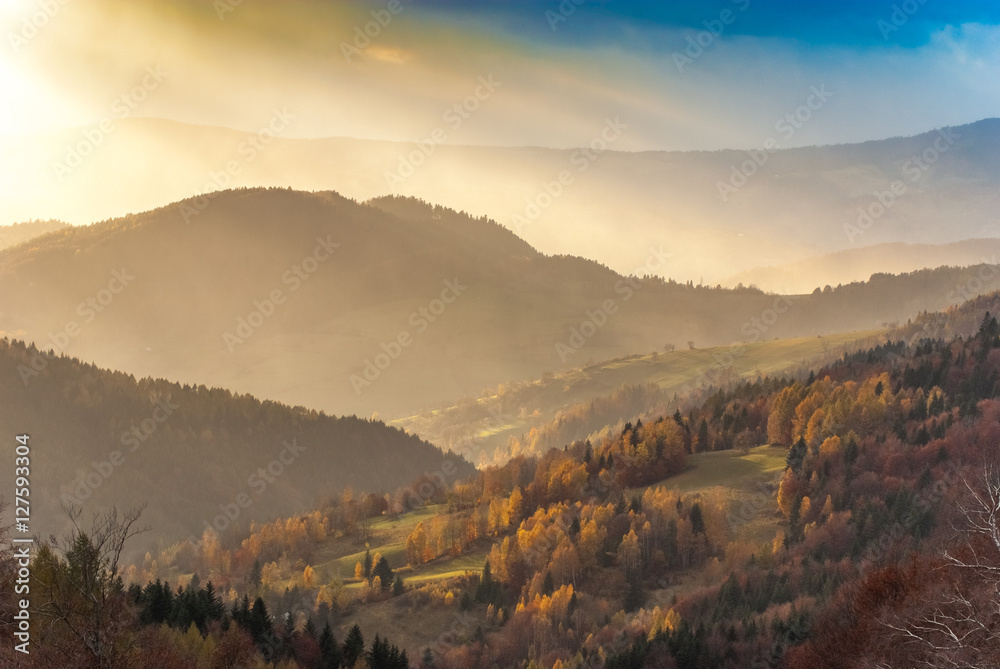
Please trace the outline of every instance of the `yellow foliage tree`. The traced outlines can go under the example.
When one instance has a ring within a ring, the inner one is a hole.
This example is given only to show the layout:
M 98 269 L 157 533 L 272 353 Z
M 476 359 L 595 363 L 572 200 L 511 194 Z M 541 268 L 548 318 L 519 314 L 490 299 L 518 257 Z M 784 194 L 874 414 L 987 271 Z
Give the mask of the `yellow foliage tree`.
M 820 447 L 820 453 L 824 455 L 832 454 L 838 452 L 841 448 L 841 440 L 839 436 L 832 436 L 823 441 Z
M 814 447 L 819 444 L 823 433 L 823 426 L 826 413 L 821 407 L 815 411 L 809 420 L 806 428 L 805 441 L 810 447 Z
M 422 520 L 411 533 L 406 540 L 406 554 L 409 565 L 414 566 L 421 564 L 424 560 L 425 551 L 427 546 L 427 539 L 426 530 Z
M 811 501 L 808 496 L 804 496 L 801 503 L 800 508 L 800 518 L 805 519 L 809 516 L 811 509 Z
M 634 530 L 630 530 L 624 537 L 618 549 L 618 556 L 619 564 L 625 572 L 629 573 L 634 571 L 638 568 L 640 559 L 640 552 L 638 538 Z
M 266 587 L 269 587 L 277 583 L 280 579 L 280 570 L 276 562 L 271 561 L 263 566 L 261 574 L 261 584 Z
M 828 495 L 825 501 L 822 511 L 822 516 L 825 518 L 829 518 L 833 514 L 834 510 L 832 499 L 831 495 Z
M 588 570 L 594 567 L 597 563 L 597 558 L 598 552 L 606 537 L 607 530 L 598 524 L 596 520 L 589 520 L 582 526 L 578 545 L 578 555 L 580 563 L 582 569 Z
M 787 469 L 779 487 L 777 501 L 780 509 L 786 517 L 790 517 L 799 493 L 800 485 L 798 481 L 790 469 Z
M 520 487 L 515 487 L 510 496 L 508 504 L 509 524 L 515 527 L 519 525 L 522 519 L 524 505 L 522 492 Z
M 777 554 L 784 549 L 784 547 L 786 536 L 784 531 L 779 529 L 774 538 L 772 545 L 772 553 Z

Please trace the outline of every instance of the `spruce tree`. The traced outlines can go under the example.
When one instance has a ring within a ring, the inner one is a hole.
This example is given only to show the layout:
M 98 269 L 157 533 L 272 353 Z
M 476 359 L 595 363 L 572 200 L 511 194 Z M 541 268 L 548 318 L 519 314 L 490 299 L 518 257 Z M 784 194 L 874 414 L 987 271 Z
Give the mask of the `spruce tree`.
M 353 667 L 354 665 L 364 652 L 365 644 L 363 636 L 359 626 L 355 624 L 350 629 L 345 640 L 343 650 L 343 659 L 346 666 Z
M 379 577 L 383 589 L 388 589 L 392 586 L 393 580 L 393 573 L 386 558 L 382 556 L 372 570 L 372 578 Z

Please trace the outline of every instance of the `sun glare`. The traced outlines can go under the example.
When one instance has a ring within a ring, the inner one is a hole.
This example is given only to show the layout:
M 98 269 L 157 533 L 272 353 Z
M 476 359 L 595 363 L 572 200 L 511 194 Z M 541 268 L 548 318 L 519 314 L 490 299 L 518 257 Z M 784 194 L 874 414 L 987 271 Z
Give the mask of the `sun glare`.
M 34 10 L 38 10 L 38 5 L 30 0 L 0 0 L 0 16 L 8 21 L 22 16 L 26 16 Z
M 0 96 L 5 102 L 0 108 L 0 135 L 14 135 L 21 134 L 24 129 L 19 127 L 18 110 L 22 106 L 17 102 L 24 99 L 26 84 L 25 79 L 14 65 L 5 59 L 0 59 Z

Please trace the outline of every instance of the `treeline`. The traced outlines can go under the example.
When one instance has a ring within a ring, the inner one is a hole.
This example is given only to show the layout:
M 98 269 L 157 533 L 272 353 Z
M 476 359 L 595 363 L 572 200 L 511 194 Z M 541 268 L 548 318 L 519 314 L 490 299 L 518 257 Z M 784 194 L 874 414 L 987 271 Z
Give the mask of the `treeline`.
M 363 666 L 372 669 L 407 669 L 410 665 L 405 652 L 377 634 L 369 645 L 357 624 L 350 628 L 342 644 L 337 641 L 328 620 L 320 630 L 311 616 L 302 625 L 289 615 L 274 617 L 261 597 L 251 604 L 247 596 L 227 608 L 210 581 L 202 587 L 196 574 L 188 585 L 173 591 L 168 583 L 157 581 L 141 587 L 135 583 L 126 588 L 118 573 L 118 556 L 125 541 L 134 535 L 132 523 L 139 518 L 137 514 L 123 518 L 109 514 L 97 521 L 91 533 L 78 533 L 65 547 L 43 543 L 33 563 L 30 654 L 20 654 L 6 643 L 0 652 L 4 666 L 46 669 L 57 666 L 85 668 L 114 667 L 156 667 L 160 669 L 199 669 L 203 667 L 274 667 L 278 669 L 337 669 Z M 13 557 L 7 552 L 0 556 L 0 572 L 4 586 L 13 585 Z M 3 590 L 3 627 L 10 628 L 13 587 Z
M 891 341 L 833 362 L 804 379 L 764 379 L 714 393 L 698 408 L 624 426 L 597 442 L 578 441 L 538 457 L 519 456 L 453 484 L 417 483 L 392 495 L 343 499 L 325 509 L 260 526 L 228 548 L 210 533 L 193 550 L 194 565 L 213 555 L 212 578 L 230 573 L 230 589 L 245 591 L 221 612 L 213 589 L 196 582 L 168 597 L 169 586 L 108 587 L 159 635 L 142 641 L 163 646 L 162 634 L 209 640 L 221 649 L 226 635 L 237 635 L 265 658 L 260 639 L 268 633 L 296 637 L 277 660 L 307 666 L 298 646 L 312 648 L 308 622 L 292 626 L 292 591 L 303 594 L 303 615 L 321 622 L 334 613 L 318 594 L 307 567 L 301 574 L 301 591 L 285 590 L 276 608 L 245 593 L 248 589 L 281 582 L 292 565 L 329 538 L 331 521 L 359 502 L 378 515 L 419 504 L 439 504 L 442 512 L 413 530 L 404 547 L 411 566 L 488 547 L 484 571 L 454 580 L 440 603 L 476 614 L 477 626 L 425 652 L 419 666 L 441 669 L 496 666 L 737 668 L 767 666 L 798 668 L 910 667 L 945 662 L 961 667 L 997 667 L 995 572 L 1000 569 L 995 503 L 1000 497 L 1000 477 L 992 465 L 1000 456 L 1000 322 L 980 310 L 974 334 L 947 340 Z M 689 453 L 756 446 L 765 442 L 785 447 L 785 467 L 774 495 L 737 514 L 726 491 L 685 494 L 668 488 L 670 477 L 684 470 Z M 404 567 L 372 555 L 359 565 L 360 577 L 383 592 Z M 778 531 L 764 540 L 752 533 L 735 540 L 740 525 L 759 522 Z M 392 645 L 379 638 L 378 662 L 393 662 Z M 69 561 L 90 554 L 86 542 L 63 551 Z M 678 589 L 678 578 L 698 574 L 705 579 Z M 248 572 L 242 584 L 232 577 L 234 560 Z M 119 629 L 107 633 L 130 648 L 128 636 Z M 347 639 L 336 647 L 343 661 Z M 289 612 L 274 619 L 266 610 Z M 397 601 L 416 601 L 399 591 Z M 365 659 L 373 664 L 374 643 Z
M 68 224 L 58 220 L 51 219 L 49 220 L 34 220 L 0 227 L 0 251 L 26 242 L 47 233 L 65 228 Z
M 0 340 L 0 430 L 13 436 L 33 426 L 32 442 L 45 445 L 36 451 L 35 485 L 56 492 L 38 500 L 34 515 L 49 528 L 62 527 L 60 505 L 66 502 L 97 509 L 148 503 L 146 515 L 163 539 L 200 536 L 207 525 L 221 533 L 233 526 L 249 527 L 252 520 L 285 516 L 314 506 L 324 495 L 351 487 L 374 491 L 391 490 L 410 483 L 416 472 L 440 472 L 447 458 L 440 450 L 425 441 L 379 422 L 355 417 L 337 417 L 219 389 L 168 382 L 113 372 L 5 337 Z M 448 460 L 452 478 L 470 475 L 475 469 L 457 455 Z M 234 469 L 234 459 L 245 464 Z
M 667 655 L 680 667 L 784 666 L 796 669 L 832 667 L 995 666 L 998 658 L 990 613 L 1000 602 L 990 579 L 1000 565 L 1000 550 L 989 538 L 998 528 L 991 500 L 1000 499 L 1000 478 L 990 464 L 998 459 L 1000 327 L 988 312 L 971 338 L 891 343 L 847 357 L 801 383 L 789 383 L 771 396 L 768 421 L 769 438 L 790 448 L 777 499 L 786 525 L 770 545 L 755 552 L 721 584 L 684 597 L 672 607 L 684 624 L 648 636 L 611 655 L 608 667 L 659 667 Z
M 975 511 L 976 499 L 1000 499 L 1000 480 L 980 469 L 1000 456 L 1000 323 L 980 311 L 973 335 L 949 340 L 891 341 L 843 358 L 802 379 L 763 379 L 713 393 L 698 408 L 624 426 L 598 442 L 578 441 L 536 457 L 518 456 L 453 485 L 434 488 L 423 502 L 442 505 L 440 514 L 418 524 L 406 541 L 406 559 L 411 567 L 489 547 L 483 573 L 452 582 L 441 606 L 456 606 L 480 617 L 478 629 L 425 652 L 421 666 L 441 669 L 490 666 L 607 667 L 907 667 L 934 661 L 945 652 L 960 666 L 995 666 L 995 634 L 982 613 L 998 603 L 987 579 L 1000 565 L 1000 552 L 968 521 L 993 522 Z M 786 447 L 785 469 L 771 498 L 737 510 L 725 492 L 682 494 L 667 487 L 692 453 L 751 448 L 767 443 Z M 917 633 L 942 614 L 953 616 L 963 643 L 948 645 L 945 630 Z M 736 538 L 739 527 L 759 520 L 780 528 L 767 540 Z M 298 518 L 292 535 L 307 536 L 326 521 L 319 515 Z M 704 573 L 707 585 L 674 589 L 681 575 Z M 377 558 L 359 564 L 360 577 L 374 583 Z M 301 549 L 286 541 L 279 560 L 293 564 Z M 264 552 L 269 532 L 260 527 L 256 535 Z M 387 512 L 401 496 L 390 495 L 380 506 Z M 380 568 L 390 575 L 404 565 Z M 382 590 L 390 577 L 378 576 Z
M 580 439 L 620 422 L 622 416 L 635 416 L 648 410 L 653 406 L 666 404 L 669 398 L 656 384 L 632 385 L 628 384 L 608 394 L 583 403 L 579 403 L 558 412 L 551 422 L 530 429 L 528 433 L 510 439 L 505 449 L 493 455 L 493 462 L 501 463 L 516 455 L 541 455 L 554 448 L 560 448 L 564 445 Z

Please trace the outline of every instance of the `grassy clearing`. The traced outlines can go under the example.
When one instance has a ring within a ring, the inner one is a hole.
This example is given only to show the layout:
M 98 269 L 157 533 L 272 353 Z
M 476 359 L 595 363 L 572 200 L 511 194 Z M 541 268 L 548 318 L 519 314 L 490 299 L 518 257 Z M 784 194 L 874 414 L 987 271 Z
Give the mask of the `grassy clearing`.
M 784 469 L 787 449 L 765 445 L 750 450 L 747 454 L 736 451 L 725 451 L 695 454 L 688 458 L 689 466 L 685 472 L 652 485 L 651 488 L 663 487 L 677 490 L 686 494 L 718 492 L 727 497 L 733 511 L 731 516 L 735 521 L 732 527 L 733 538 L 756 544 L 772 540 L 780 527 L 780 517 L 774 493 Z M 646 488 L 629 490 L 629 494 L 642 494 Z
M 653 353 L 597 363 L 558 374 L 546 381 L 535 381 L 529 391 L 522 395 L 522 407 L 506 406 L 503 412 L 505 424 L 497 424 L 495 416 L 484 421 L 480 417 L 472 424 L 464 425 L 458 417 L 446 423 L 439 422 L 453 407 L 439 407 L 431 415 L 411 416 L 395 420 L 390 423 L 440 445 L 451 443 L 445 432 L 463 432 L 476 437 L 476 449 L 491 453 L 499 446 L 505 446 L 510 436 L 517 437 L 554 420 L 559 412 L 606 395 L 625 385 L 657 384 L 667 395 L 683 392 L 686 384 L 710 383 L 724 366 L 730 378 L 782 373 L 798 367 L 812 364 L 832 354 L 880 334 L 882 330 L 866 330 L 826 336 L 764 341 L 733 347 L 728 346 L 702 349 L 687 349 Z M 477 403 L 484 408 L 495 407 L 500 403 L 496 396 L 487 394 L 477 399 Z
M 464 575 L 468 572 L 481 573 L 489 552 L 489 548 L 481 548 L 453 558 L 442 558 L 420 566 L 402 574 L 407 584 L 417 585 L 432 581 L 450 578 Z
M 754 490 L 759 482 L 769 480 L 777 473 L 784 471 L 787 448 L 766 446 L 751 449 L 747 454 L 734 450 L 695 454 L 689 457 L 687 469 L 682 473 L 655 484 L 651 487 L 664 487 L 677 489 L 684 493 L 702 491 L 715 487 L 722 487 L 733 490 L 749 491 Z
M 341 537 L 322 544 L 314 560 L 313 567 L 322 579 L 339 579 L 353 578 L 356 563 L 363 560 L 366 550 L 370 550 L 373 556 L 378 553 L 385 557 L 394 569 L 406 564 L 405 547 L 406 538 L 420 522 L 429 520 L 440 513 L 445 508 L 441 505 L 431 505 L 394 517 L 382 517 L 373 522 L 371 528 L 371 537 L 366 548 L 364 543 L 354 539 Z

